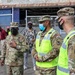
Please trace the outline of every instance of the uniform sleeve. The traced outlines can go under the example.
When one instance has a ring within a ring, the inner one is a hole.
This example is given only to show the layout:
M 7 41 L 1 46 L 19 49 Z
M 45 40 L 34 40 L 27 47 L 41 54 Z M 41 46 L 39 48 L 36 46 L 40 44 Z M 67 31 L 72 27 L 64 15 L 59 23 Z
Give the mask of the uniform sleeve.
M 16 49 L 21 51 L 22 52 L 26 52 L 24 51 L 28 50 L 29 47 L 28 46 L 26 43 L 26 40 L 24 36 L 22 36 L 24 35 L 20 36 L 18 42 L 19 40 L 19 44 L 17 44 Z
M 36 47 L 35 46 L 35 42 L 33 45 L 32 52 L 31 53 L 33 57 L 37 54 Z
M 52 47 L 53 47 L 51 51 L 47 54 L 46 55 L 39 58 L 40 61 L 51 61 L 56 58 L 59 54 L 59 50 L 62 43 L 62 38 L 58 33 L 54 33 L 56 34 L 52 35 L 51 39 Z
M 69 62 L 69 66 L 70 72 L 74 72 L 75 74 L 75 36 L 74 36 L 69 40 L 68 47 L 68 52 Z

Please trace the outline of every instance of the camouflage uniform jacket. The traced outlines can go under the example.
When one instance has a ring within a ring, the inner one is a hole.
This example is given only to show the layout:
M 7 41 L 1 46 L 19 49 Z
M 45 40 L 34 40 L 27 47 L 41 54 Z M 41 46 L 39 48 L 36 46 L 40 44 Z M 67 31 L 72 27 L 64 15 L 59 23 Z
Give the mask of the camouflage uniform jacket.
M 70 75 L 73 73 L 74 73 L 74 75 L 75 75 L 75 39 L 75 35 L 73 36 L 69 39 L 68 46 L 68 51 L 69 63 L 70 74 L 71 73 Z M 70 31 L 75 30 L 75 28 L 74 28 Z
M 6 65 L 12 66 L 16 66 L 23 65 L 23 54 L 27 49 L 28 48 L 26 44 L 26 41 L 24 36 L 20 34 L 19 34 L 16 36 L 8 35 L 5 41 L 3 51 L 4 49 L 5 62 Z M 9 43 L 12 41 L 15 41 L 17 45 L 17 47 L 15 48 L 10 47 Z
M 26 41 L 30 48 L 31 47 L 32 47 L 34 43 L 33 41 L 32 43 L 32 39 L 35 39 L 36 35 L 36 30 L 35 30 L 32 28 L 31 32 L 29 29 L 25 29 L 24 33 L 22 34 L 26 36 Z
M 62 39 L 58 32 L 57 31 L 53 34 L 52 35 L 50 38 L 53 49 L 54 50 L 52 50 L 47 54 L 44 56 L 43 56 L 40 58 L 39 59 L 40 62 L 52 61 L 54 59 L 58 56 L 60 47 L 62 43 Z M 36 50 L 35 44 L 34 44 L 32 52 L 32 54 L 34 57 L 37 53 L 38 54 Z M 53 68 L 49 68 L 51 69 L 36 67 L 40 70 L 45 70 L 43 71 L 49 70 L 50 71 L 54 69 L 55 69 L 55 67 Z M 43 32 L 42 34 L 41 32 L 40 43 L 40 45 L 43 38 L 47 32 Z

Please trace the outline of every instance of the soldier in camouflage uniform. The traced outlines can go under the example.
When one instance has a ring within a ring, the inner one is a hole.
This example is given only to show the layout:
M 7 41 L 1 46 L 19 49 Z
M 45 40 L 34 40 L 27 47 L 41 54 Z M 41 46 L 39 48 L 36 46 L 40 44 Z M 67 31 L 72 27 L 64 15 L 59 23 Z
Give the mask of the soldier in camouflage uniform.
M 57 75 L 75 75 L 75 34 L 74 19 L 74 8 L 68 7 L 66 7 L 61 9 L 57 12 L 58 16 L 59 28 L 65 31 L 67 35 L 66 36 L 63 41 L 62 45 L 60 49 L 59 59 L 58 62 Z
M 18 33 L 18 23 L 16 22 L 12 22 L 10 28 L 11 26 L 11 35 L 8 35 L 5 41 L 3 51 L 4 49 L 4 56 L 2 57 L 4 57 L 3 61 L 5 61 L 5 65 L 7 65 L 6 72 L 7 70 L 7 75 L 23 75 L 23 54 L 27 49 L 26 41 L 24 36 Z M 3 62 L 2 63 L 3 65 Z
M 61 45 L 62 41 L 62 39 L 58 32 L 52 28 L 51 24 L 50 23 L 50 16 L 48 15 L 44 15 L 46 16 L 42 16 L 39 21 L 40 22 L 39 27 L 41 31 L 37 34 L 36 41 L 33 48 L 32 53 L 33 56 L 36 60 L 36 69 L 35 74 L 38 75 L 56 75 L 56 71 L 55 73 L 56 70 L 57 62 L 58 57 L 57 59 L 59 52 L 59 49 Z M 55 60 L 56 58 L 56 61 L 53 60 Z

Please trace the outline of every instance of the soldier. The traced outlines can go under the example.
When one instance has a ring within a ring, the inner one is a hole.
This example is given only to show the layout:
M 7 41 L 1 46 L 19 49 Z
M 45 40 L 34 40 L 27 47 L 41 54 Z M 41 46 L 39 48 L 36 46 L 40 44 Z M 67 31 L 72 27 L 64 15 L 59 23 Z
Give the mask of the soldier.
M 32 52 L 33 57 L 36 59 L 36 69 L 35 74 L 38 75 L 56 75 L 55 71 L 56 69 L 58 56 L 59 52 L 59 48 L 60 48 L 62 42 L 62 38 L 61 37 L 57 31 L 53 29 L 50 23 L 50 16 L 49 15 L 45 15 L 41 17 L 39 21 L 40 22 L 39 27 L 41 31 L 38 33 L 36 39 Z
M 7 36 L 6 40 L 5 41 L 3 51 L 4 49 L 4 57 L 3 61 L 5 61 L 5 65 L 7 65 L 7 70 L 6 68 L 7 74 L 8 75 L 23 75 L 23 54 L 26 50 L 27 49 L 25 37 L 23 35 L 19 34 L 18 29 L 18 23 L 16 22 L 12 22 L 10 27 L 11 29 L 11 34 Z M 3 62 L 2 63 L 3 65 Z
M 58 60 L 57 75 L 75 75 L 75 34 L 74 19 L 74 8 L 68 7 L 66 7 L 61 9 L 56 13 L 58 14 L 58 18 L 59 28 L 65 31 L 67 35 L 66 36 L 64 39 L 60 49 L 59 59 Z

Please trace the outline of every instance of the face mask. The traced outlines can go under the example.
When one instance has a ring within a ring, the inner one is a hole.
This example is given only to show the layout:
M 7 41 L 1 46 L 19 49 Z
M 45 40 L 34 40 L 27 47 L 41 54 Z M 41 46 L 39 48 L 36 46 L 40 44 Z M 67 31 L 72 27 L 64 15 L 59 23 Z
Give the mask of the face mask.
M 11 28 L 11 34 L 15 36 L 18 34 L 18 28 Z
M 32 29 L 32 25 L 29 25 L 28 28 L 31 29 Z
M 58 23 L 58 27 L 62 30 L 63 30 L 63 26 L 64 22 L 61 24 L 60 24 L 62 20 L 62 18 Z
M 11 31 L 9 30 L 11 29 L 7 29 L 7 32 Z
M 28 26 L 29 29 L 32 29 L 32 23 L 29 23 Z
M 63 24 L 61 25 L 60 26 L 60 22 L 58 22 L 58 27 L 62 30 L 63 30 L 63 26 L 62 28 Z
M 39 29 L 42 31 L 46 30 L 44 29 L 46 28 L 42 25 L 44 24 L 39 24 Z

